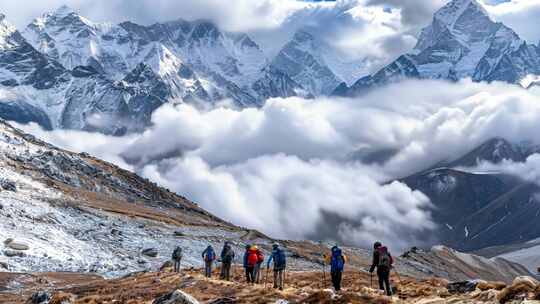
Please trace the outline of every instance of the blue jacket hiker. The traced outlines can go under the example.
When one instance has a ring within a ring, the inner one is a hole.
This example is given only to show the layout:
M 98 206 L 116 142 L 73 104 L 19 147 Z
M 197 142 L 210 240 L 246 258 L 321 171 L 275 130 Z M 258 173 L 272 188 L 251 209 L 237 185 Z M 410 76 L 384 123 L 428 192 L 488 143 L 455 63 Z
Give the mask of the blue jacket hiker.
M 286 256 L 284 250 L 279 247 L 278 243 L 273 244 L 273 249 L 267 263 L 268 269 L 273 261 L 274 269 L 274 288 L 278 288 L 283 291 L 284 279 L 284 274 L 286 267 Z

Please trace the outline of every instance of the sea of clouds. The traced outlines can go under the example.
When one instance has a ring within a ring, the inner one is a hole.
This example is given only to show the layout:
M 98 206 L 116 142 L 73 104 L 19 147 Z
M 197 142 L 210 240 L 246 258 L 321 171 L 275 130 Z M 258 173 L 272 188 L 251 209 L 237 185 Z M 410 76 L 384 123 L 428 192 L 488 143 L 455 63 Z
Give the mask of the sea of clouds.
M 518 86 L 500 83 L 486 84 L 465 80 L 455 83 L 425 80 L 404 82 L 376 90 L 365 96 L 349 99 L 323 97 L 315 99 L 291 98 L 270 99 L 262 108 L 235 109 L 223 106 L 204 110 L 185 104 L 161 106 L 152 117 L 153 126 L 143 133 L 117 137 L 85 132 L 60 130 L 46 131 L 33 124 L 19 127 L 51 143 L 75 151 L 84 151 L 138 173 L 193 200 L 209 211 L 236 224 L 261 230 L 275 237 L 293 239 L 329 240 L 368 247 L 374 240 L 380 240 L 399 250 L 414 245 L 428 245 L 438 242 L 432 234 L 437 225 L 431 219 L 432 204 L 425 195 L 396 180 L 430 167 L 442 161 L 453 160 L 493 137 L 502 137 L 514 142 L 540 143 L 540 89 L 526 90 Z M 528 178 L 537 178 L 539 170 L 531 177 L 530 168 L 540 168 L 540 156 L 532 156 L 526 164 L 502 164 L 506 172 Z

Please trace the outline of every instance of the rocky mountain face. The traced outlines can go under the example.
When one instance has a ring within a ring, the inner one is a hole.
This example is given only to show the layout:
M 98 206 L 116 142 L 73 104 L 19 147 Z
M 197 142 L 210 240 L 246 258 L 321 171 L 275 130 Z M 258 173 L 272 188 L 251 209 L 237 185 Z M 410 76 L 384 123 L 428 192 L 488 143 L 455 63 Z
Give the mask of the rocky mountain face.
M 415 49 L 411 53 L 401 56 L 378 72 L 354 81 L 366 71 L 363 60 L 350 61 L 308 27 L 299 30 L 274 58 L 267 58 L 260 46 L 246 34 L 225 32 L 211 22 L 178 20 L 145 26 L 130 22 L 115 24 L 93 22 L 67 7 L 62 7 L 35 20 L 20 32 L 8 23 L 3 15 L 0 19 L 0 89 L 7 94 L 1 94 L 0 117 L 24 123 L 34 121 L 46 128 L 80 129 L 115 134 L 142 130 L 149 125 L 152 112 L 163 104 L 186 102 L 205 107 L 225 99 L 232 100 L 238 107 L 260 107 L 268 98 L 297 96 L 310 97 L 333 94 L 347 96 L 355 95 L 371 88 L 408 78 L 421 78 L 454 80 L 469 77 L 476 81 L 502 81 L 518 83 L 528 74 L 540 74 L 540 50 L 537 45 L 528 44 L 509 28 L 503 24 L 492 21 L 483 8 L 476 0 L 453 0 L 435 14 L 432 23 L 422 31 Z
M 0 88 L 8 94 L 3 94 L 0 117 L 25 123 L 33 120 L 46 128 L 60 128 L 96 131 L 112 134 L 143 130 L 150 122 L 151 115 L 155 109 L 166 103 L 186 102 L 203 106 L 230 98 L 238 107 L 259 107 L 269 98 L 299 96 L 309 97 L 330 94 L 343 79 L 335 75 L 330 66 L 344 77 L 344 67 L 352 68 L 306 30 L 300 30 L 275 58 L 269 59 L 257 44 L 247 34 L 225 32 L 212 23 L 204 20 L 194 21 L 177 20 L 145 26 L 130 22 L 118 24 L 94 23 L 66 6 L 34 20 L 21 33 L 1 17 Z
M 436 12 L 430 25 L 422 30 L 416 46 L 412 52 L 401 56 L 396 60 L 376 73 L 362 78 L 349 87 L 342 83 L 335 91 L 335 95 L 351 96 L 359 94 L 371 88 L 399 81 L 407 78 L 426 79 L 444 79 L 453 81 L 464 78 L 471 78 L 475 81 L 501 81 L 518 84 L 526 76 L 540 74 L 540 48 L 536 45 L 528 43 L 519 37 L 513 30 L 501 23 L 493 21 L 480 3 L 475 0 L 453 0 Z
M 224 239 L 231 238 L 238 242 L 248 231 L 234 226 L 210 214 L 185 198 L 164 189 L 135 174 L 84 154 L 73 153 L 56 148 L 19 131 L 0 121 L 0 248 L 0 271 L 25 272 L 51 271 L 89 272 L 109 276 L 115 276 L 158 267 L 169 258 L 174 246 L 184 246 L 185 265 L 199 265 L 200 253 L 209 243 L 217 248 Z

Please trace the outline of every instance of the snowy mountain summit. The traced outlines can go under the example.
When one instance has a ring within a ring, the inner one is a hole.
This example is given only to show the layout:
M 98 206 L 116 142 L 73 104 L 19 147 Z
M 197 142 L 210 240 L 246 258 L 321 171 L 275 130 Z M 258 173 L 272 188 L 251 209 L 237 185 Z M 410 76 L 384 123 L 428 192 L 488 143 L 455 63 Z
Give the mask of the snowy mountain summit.
M 436 13 L 431 24 L 423 30 L 415 48 L 378 72 L 355 81 L 368 69 L 364 60 L 349 61 L 333 46 L 308 27 L 298 29 L 274 57 L 268 58 L 265 51 L 248 34 L 226 32 L 208 20 L 187 21 L 182 19 L 144 26 L 129 21 L 118 24 L 93 22 L 67 6 L 63 6 L 34 20 L 21 32 L 7 22 L 5 15 L 0 17 L 0 117 L 24 123 L 35 122 L 48 129 L 61 128 L 94 131 L 117 135 L 144 130 L 150 123 L 152 113 L 163 104 L 185 102 L 203 107 L 227 100 L 239 107 L 261 107 L 268 98 L 297 96 L 310 97 L 333 94 L 351 96 L 369 89 L 406 78 L 445 79 L 454 80 L 469 77 L 476 81 L 504 81 L 517 84 L 527 75 L 540 74 L 540 47 L 528 44 L 509 28 L 490 19 L 484 8 L 476 0 L 453 0 Z
M 338 95 L 356 95 L 370 88 L 398 81 L 405 78 L 436 79 L 458 80 L 464 78 L 471 78 L 475 81 L 502 81 L 512 83 L 518 83 L 527 75 L 540 73 L 540 48 L 523 40 L 511 29 L 503 24 L 492 20 L 483 6 L 475 0 L 453 0 L 436 12 L 430 25 L 423 29 L 414 50 L 410 53 L 401 56 L 395 61 L 374 74 L 360 79 L 349 88 L 343 84 L 334 92 Z

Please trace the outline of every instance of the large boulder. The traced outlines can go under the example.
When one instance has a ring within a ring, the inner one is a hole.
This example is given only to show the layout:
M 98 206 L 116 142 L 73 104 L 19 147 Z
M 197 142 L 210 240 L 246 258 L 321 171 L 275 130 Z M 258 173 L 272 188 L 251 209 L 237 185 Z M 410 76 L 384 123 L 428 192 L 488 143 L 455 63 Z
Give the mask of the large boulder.
M 15 192 L 17 191 L 16 183 L 12 181 L 5 179 L 0 179 L 0 188 L 4 189 L 3 190 Z
M 199 303 L 195 298 L 188 294 L 180 290 L 176 290 L 159 298 L 153 301 L 153 304 L 199 304 Z
M 25 257 L 25 253 L 21 251 L 15 250 L 7 249 L 3 251 L 4 255 L 8 257 Z
M 32 304 L 46 304 L 50 302 L 51 296 L 48 292 L 42 291 L 37 291 L 39 292 L 35 292 L 28 300 L 27 303 Z
M 517 277 L 513 282 L 512 285 L 505 288 L 499 293 L 498 298 L 499 302 L 503 304 L 510 302 L 515 299 L 526 299 L 529 293 L 533 293 L 539 288 L 540 284 L 537 280 L 531 277 L 526 276 Z
M 153 248 L 149 248 L 142 250 L 142 252 L 141 253 L 146 256 L 152 257 L 156 257 L 158 256 L 158 252 L 157 249 Z
M 30 249 L 29 245 L 25 243 L 14 241 L 12 241 L 7 244 L 8 249 L 9 248 L 15 250 L 21 251 L 25 251 Z
M 447 285 L 447 288 L 450 293 L 466 293 L 475 291 L 478 284 L 478 282 L 474 281 L 462 281 L 458 282 L 452 282 Z

